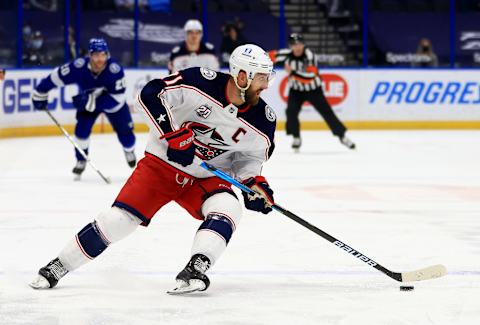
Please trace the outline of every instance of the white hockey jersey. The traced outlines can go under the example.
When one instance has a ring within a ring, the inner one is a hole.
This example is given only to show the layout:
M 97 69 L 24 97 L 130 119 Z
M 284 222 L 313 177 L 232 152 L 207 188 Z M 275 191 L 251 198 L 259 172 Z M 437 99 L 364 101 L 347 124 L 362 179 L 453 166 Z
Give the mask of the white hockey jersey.
M 173 48 L 170 55 L 169 67 L 170 73 L 176 72 L 185 69 L 193 67 L 205 67 L 214 70 L 219 70 L 219 63 L 218 59 L 215 54 L 215 49 L 213 45 L 209 43 L 201 42 L 198 51 L 192 52 L 188 50 L 185 41 L 179 45 Z
M 197 178 L 211 177 L 213 175 L 199 166 L 202 159 L 241 180 L 261 174 L 262 166 L 265 161 L 269 159 L 274 149 L 274 134 L 276 126 L 276 116 L 272 108 L 267 105 L 261 98 L 256 106 L 244 105 L 237 107 L 231 103 L 226 96 L 226 89 L 230 75 L 218 72 L 205 68 L 191 68 L 178 72 L 163 79 L 153 79 L 145 86 L 137 97 L 137 108 L 145 115 L 150 128 L 150 137 L 145 151 L 154 155 L 180 170 Z M 167 141 L 159 138 L 164 134 L 177 130 L 188 122 L 195 135 L 196 157 L 192 165 L 186 167 L 168 160 L 166 153 L 168 146 Z

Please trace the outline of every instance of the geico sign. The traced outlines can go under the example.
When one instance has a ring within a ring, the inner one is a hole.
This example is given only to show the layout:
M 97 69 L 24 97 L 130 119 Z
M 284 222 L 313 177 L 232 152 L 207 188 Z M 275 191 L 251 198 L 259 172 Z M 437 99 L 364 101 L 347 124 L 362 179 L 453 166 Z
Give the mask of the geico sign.
M 3 110 L 5 114 L 12 114 L 16 112 L 32 112 L 34 111 L 31 99 L 32 93 L 34 89 L 39 82 L 39 79 L 25 78 L 20 78 L 18 79 L 6 79 L 0 84 L 1 100 L 3 103 Z M 58 107 L 66 110 L 74 108 L 70 99 L 71 96 L 66 88 L 62 87 L 61 89 L 52 91 L 50 92 L 48 108 L 52 110 Z
M 338 105 L 344 101 L 348 94 L 348 85 L 346 81 L 340 76 L 336 74 L 322 74 L 320 75 L 322 82 L 322 87 L 327 100 L 330 105 Z M 288 93 L 287 89 L 288 85 L 288 75 L 280 83 L 279 88 L 279 92 L 282 99 L 287 103 L 288 97 Z

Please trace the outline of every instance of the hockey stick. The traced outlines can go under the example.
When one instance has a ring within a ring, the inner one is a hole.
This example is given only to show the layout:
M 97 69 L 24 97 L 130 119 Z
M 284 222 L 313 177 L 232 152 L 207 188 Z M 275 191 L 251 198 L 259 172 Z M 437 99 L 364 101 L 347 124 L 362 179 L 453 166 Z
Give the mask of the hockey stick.
M 391 271 L 353 248 L 304 220 L 293 213 L 283 208 L 277 204 L 273 204 L 272 208 L 315 233 L 333 244 L 347 253 L 355 257 L 370 266 L 385 274 L 396 281 L 403 282 L 421 281 L 441 277 L 447 274 L 445 266 L 439 264 L 413 271 L 400 273 Z M 237 187 L 248 194 L 256 194 L 253 190 L 236 180 L 229 175 L 207 163 L 202 162 L 200 166 L 209 171 L 218 177 Z
M 75 141 L 65 129 L 51 113 L 48 109 L 45 111 L 53 121 L 56 124 L 66 137 L 72 144 L 80 153 L 81 155 L 92 168 L 96 172 L 97 172 L 102 179 L 108 184 L 110 184 L 110 179 L 102 174 L 100 170 L 96 168 L 84 151 Z

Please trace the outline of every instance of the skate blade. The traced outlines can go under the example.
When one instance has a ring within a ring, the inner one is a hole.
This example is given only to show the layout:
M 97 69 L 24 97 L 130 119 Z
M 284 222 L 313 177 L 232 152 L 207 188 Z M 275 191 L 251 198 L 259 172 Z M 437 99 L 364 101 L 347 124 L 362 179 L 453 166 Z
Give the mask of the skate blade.
M 182 295 L 196 292 L 201 291 L 205 291 L 206 287 L 204 282 L 199 280 L 190 280 L 189 284 L 183 281 L 177 281 L 177 287 L 169 291 L 167 291 L 167 294 L 172 295 Z
M 81 181 L 81 175 L 77 174 L 75 174 L 74 177 L 74 179 L 72 180 L 77 181 Z
M 50 285 L 46 278 L 40 275 L 38 275 L 36 279 L 30 283 L 29 284 L 30 287 L 37 290 L 45 289 L 49 289 L 50 287 Z

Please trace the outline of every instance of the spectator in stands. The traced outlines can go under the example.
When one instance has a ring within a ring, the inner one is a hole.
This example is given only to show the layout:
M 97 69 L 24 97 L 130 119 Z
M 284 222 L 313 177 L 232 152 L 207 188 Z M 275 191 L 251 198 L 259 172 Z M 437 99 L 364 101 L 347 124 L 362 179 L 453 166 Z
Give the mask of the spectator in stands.
M 168 66 L 169 72 L 172 73 L 192 67 L 203 67 L 215 70 L 219 70 L 219 63 L 215 53 L 215 49 L 212 44 L 202 41 L 203 30 L 203 26 L 201 22 L 194 19 L 192 19 L 187 21 L 184 27 L 185 35 L 185 41 L 172 49 Z
M 69 26 L 68 33 L 68 41 L 70 54 L 72 58 L 76 58 L 77 56 L 76 50 L 76 46 L 75 31 L 73 27 Z
M 3 81 L 5 79 L 5 75 L 6 73 L 5 69 L 1 68 L 0 69 L 0 81 Z
M 234 23 L 228 23 L 223 26 L 223 33 L 224 35 L 221 42 L 220 52 L 221 52 L 222 63 L 227 66 L 229 63 L 230 54 L 232 53 L 235 48 L 246 43 L 246 41 L 242 34 L 239 31 L 237 27 Z
M 239 18 L 240 17 L 235 17 L 234 19 L 234 23 L 239 33 L 241 34 L 245 26 L 245 25 L 244 21 Z
M 27 37 L 25 45 L 25 50 L 23 58 L 24 64 L 32 66 L 41 65 L 45 64 L 45 60 L 46 60 L 44 52 L 43 54 L 44 37 L 40 31 L 35 31 L 32 35 Z M 25 27 L 23 31 L 25 32 Z M 24 35 L 25 38 L 25 33 Z
M 68 37 L 69 47 L 71 58 L 82 57 L 87 55 L 87 52 L 85 48 L 80 45 L 79 47 L 79 51 L 78 56 L 76 52 L 76 47 L 75 30 L 71 25 L 69 28 L 69 35 Z
M 25 23 L 22 29 L 22 33 L 23 37 L 24 46 L 27 46 L 30 41 L 32 37 L 32 28 L 28 22 L 26 23 Z
M 433 47 L 430 40 L 427 38 L 422 38 L 419 43 L 416 54 L 419 55 L 425 56 L 429 58 L 428 62 L 414 62 L 413 61 L 412 66 L 421 67 L 437 67 L 438 65 L 438 59 L 437 55 L 433 52 Z

